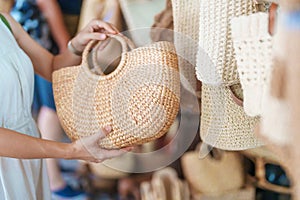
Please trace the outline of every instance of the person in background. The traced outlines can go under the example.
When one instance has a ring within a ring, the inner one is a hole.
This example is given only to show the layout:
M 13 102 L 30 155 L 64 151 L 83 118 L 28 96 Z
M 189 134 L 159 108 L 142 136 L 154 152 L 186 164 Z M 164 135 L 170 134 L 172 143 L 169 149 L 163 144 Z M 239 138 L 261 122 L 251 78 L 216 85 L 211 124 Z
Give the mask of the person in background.
M 51 80 L 53 71 L 69 66 L 74 66 L 80 64 L 81 60 L 81 56 L 76 55 L 74 49 L 81 53 L 90 40 L 103 40 L 107 37 L 105 33 L 117 34 L 118 30 L 109 24 L 98 20 L 94 20 L 90 23 L 70 41 L 73 48 L 60 54 L 55 56 L 48 51 L 31 38 L 29 34 L 8 14 L 2 14 L 0 22 L 0 53 L 1 57 L 0 62 L 0 102 L 1 106 L 0 113 L 0 184 L 0 199 L 11 200 L 21 200 L 25 199 L 36 200 L 50 200 L 51 196 L 46 168 L 43 160 L 37 158 L 54 158 L 81 159 L 98 162 L 123 154 L 125 150 L 115 150 L 109 151 L 98 147 L 97 142 L 112 130 L 110 127 L 106 127 L 106 131 L 103 131 L 98 134 L 82 139 L 70 144 L 64 144 L 39 138 L 40 136 L 34 120 L 32 117 L 31 106 L 33 98 L 34 80 L 34 72 L 48 80 Z
M 62 12 L 64 20 L 64 23 L 71 37 L 72 37 L 77 33 L 79 22 L 83 0 L 71 0 L 73 1 L 67 0 L 57 0 Z
M 14 2 L 14 0 L 0 0 L 0 12 L 9 13 L 12 6 Z
M 75 35 L 77 27 L 81 4 L 81 0 L 15 0 L 15 3 L 11 11 L 11 15 L 17 20 L 30 35 L 35 40 L 53 54 L 62 53 L 67 50 L 67 44 L 71 37 Z M 59 141 L 62 139 L 63 131 L 56 113 L 56 109 L 53 95 L 52 84 L 42 77 L 35 73 L 34 101 L 33 102 L 33 112 L 36 117 L 38 127 L 41 132 L 42 138 L 50 140 Z M 76 198 L 82 197 L 82 199 L 86 199 L 86 194 L 78 188 L 72 187 L 65 181 L 61 173 L 60 168 L 56 159 L 47 159 L 47 164 L 51 190 L 53 191 L 53 196 L 61 197 Z M 76 22 L 76 16 L 78 17 Z M 67 22 L 68 26 L 65 25 Z

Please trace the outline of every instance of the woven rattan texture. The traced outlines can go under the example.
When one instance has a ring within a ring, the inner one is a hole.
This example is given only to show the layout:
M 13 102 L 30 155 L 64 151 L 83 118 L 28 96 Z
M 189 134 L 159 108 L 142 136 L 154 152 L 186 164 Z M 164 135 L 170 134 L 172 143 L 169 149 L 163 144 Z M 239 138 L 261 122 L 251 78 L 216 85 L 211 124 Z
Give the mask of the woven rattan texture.
M 236 57 L 238 66 L 238 70 L 242 86 L 251 85 L 265 85 L 270 72 L 270 68 L 272 63 L 272 36 L 268 32 L 268 14 L 264 13 L 258 13 L 250 16 L 243 16 L 232 20 L 232 34 Z
M 226 150 L 242 150 L 256 147 L 263 144 L 255 137 L 254 132 L 254 128 L 257 122 L 258 122 L 258 118 L 253 118 L 246 116 L 244 111 L 242 107 L 238 106 L 232 99 L 230 90 L 228 87 L 220 86 L 212 86 L 204 84 L 202 86 L 202 104 L 206 106 L 202 106 L 201 124 L 200 133 L 201 137 L 204 142 L 218 148 Z M 237 96 L 241 98 L 242 94 L 241 85 L 235 85 L 232 89 Z
M 83 60 L 81 66 L 69 67 L 54 72 L 53 77 L 53 86 L 58 115 L 64 129 L 69 137 L 73 140 L 75 140 L 81 137 L 97 133 L 100 128 L 108 125 L 112 126 L 113 131 L 98 144 L 102 147 L 110 149 L 131 146 L 145 143 L 160 137 L 165 134 L 173 122 L 178 112 L 180 100 L 180 84 L 177 58 L 173 44 L 166 42 L 158 42 L 145 47 L 137 48 L 129 52 L 123 52 L 120 64 L 115 71 L 108 75 L 100 76 L 92 73 L 90 69 L 92 66 L 87 61 L 88 54 L 93 45 L 91 42 L 83 53 Z
M 199 46 L 200 48 L 197 62 L 197 76 L 203 83 L 215 85 L 223 84 L 230 85 L 237 83 L 239 80 L 232 40 L 232 30 L 231 32 L 230 22 L 232 18 L 243 15 L 248 15 L 257 12 L 257 8 L 255 5 L 253 0 L 204 0 L 200 2 L 200 11 L 199 20 L 200 24 L 199 39 Z
M 172 0 L 172 4 L 174 25 L 174 41 L 177 53 L 179 56 L 179 67 L 181 75 L 185 78 L 185 80 L 181 80 L 185 88 L 190 91 L 194 92 L 196 88 L 196 79 L 195 74 L 196 58 L 198 49 L 199 31 L 199 6 L 200 0 Z

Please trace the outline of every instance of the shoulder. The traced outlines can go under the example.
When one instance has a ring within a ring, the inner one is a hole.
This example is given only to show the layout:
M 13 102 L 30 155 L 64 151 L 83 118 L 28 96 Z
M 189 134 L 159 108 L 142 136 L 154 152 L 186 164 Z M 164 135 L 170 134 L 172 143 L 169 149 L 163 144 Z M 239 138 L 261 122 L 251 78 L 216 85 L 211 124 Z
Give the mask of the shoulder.
M 5 17 L 9 24 L 12 30 L 14 36 L 17 40 L 19 38 L 21 34 L 23 34 L 24 31 L 22 27 L 11 15 L 7 13 L 2 13 L 1 11 L 1 14 Z
M 9 24 L 11 27 L 13 31 L 14 32 L 16 31 L 14 31 L 18 26 L 18 22 L 16 21 L 15 20 L 11 15 L 7 13 L 2 13 L 1 11 L 1 15 L 3 15 L 9 23 Z

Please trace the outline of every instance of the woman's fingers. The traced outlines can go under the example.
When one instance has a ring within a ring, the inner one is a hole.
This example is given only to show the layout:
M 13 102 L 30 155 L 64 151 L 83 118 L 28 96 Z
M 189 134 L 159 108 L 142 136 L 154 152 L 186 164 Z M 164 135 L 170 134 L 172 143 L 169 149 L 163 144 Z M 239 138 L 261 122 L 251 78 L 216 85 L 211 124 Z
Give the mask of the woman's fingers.
M 121 156 L 122 155 L 132 150 L 133 148 L 131 147 L 127 147 L 129 148 L 125 148 L 117 150 L 104 150 L 104 152 L 103 152 L 105 157 L 108 159 L 115 157 Z
M 105 22 L 101 21 L 98 20 L 97 25 L 101 28 L 103 28 L 109 32 L 109 33 L 116 34 L 119 32 L 115 26 L 110 23 Z
M 104 29 L 106 33 L 110 33 L 115 34 L 119 32 L 112 24 L 99 20 L 93 20 L 89 23 L 91 24 L 87 27 L 92 27 L 94 30 L 99 31 L 103 29 Z

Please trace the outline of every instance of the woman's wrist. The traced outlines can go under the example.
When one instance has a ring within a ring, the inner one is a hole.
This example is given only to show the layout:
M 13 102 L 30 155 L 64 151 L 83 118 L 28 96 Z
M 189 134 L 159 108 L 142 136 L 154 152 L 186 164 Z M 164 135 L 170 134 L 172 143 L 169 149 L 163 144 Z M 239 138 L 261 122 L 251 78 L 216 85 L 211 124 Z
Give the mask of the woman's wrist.
M 75 159 L 89 161 L 95 162 L 97 161 L 89 152 L 83 144 L 81 140 L 82 139 L 78 139 L 78 140 L 73 142 L 69 144 L 68 150 L 68 154 L 66 159 Z
M 72 40 L 69 41 L 67 46 L 69 51 L 78 56 L 82 56 L 83 51 L 77 49 L 72 42 Z
M 77 157 L 78 153 L 77 155 L 78 149 L 74 144 L 74 142 L 70 143 L 66 143 L 64 144 L 65 146 L 63 149 L 63 150 L 65 153 L 63 156 L 64 159 L 77 159 Z

